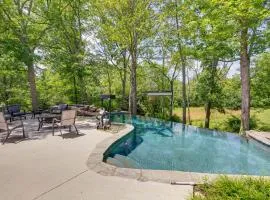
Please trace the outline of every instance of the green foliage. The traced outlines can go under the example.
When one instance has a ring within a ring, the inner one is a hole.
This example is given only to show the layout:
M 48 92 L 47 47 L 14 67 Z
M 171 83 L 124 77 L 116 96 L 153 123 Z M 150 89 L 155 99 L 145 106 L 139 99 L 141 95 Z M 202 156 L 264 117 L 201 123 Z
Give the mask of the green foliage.
M 238 117 L 232 115 L 232 116 L 225 121 L 225 130 L 231 132 L 239 133 L 240 131 L 241 123 L 241 119 Z M 252 116 L 250 119 L 250 129 L 253 130 L 257 128 L 258 120 L 255 116 Z
M 175 122 L 181 123 L 181 119 L 178 115 L 174 114 L 173 114 L 171 118 L 168 120 Z
M 264 53 L 257 59 L 255 68 L 252 74 L 252 105 L 258 107 L 270 106 L 270 53 Z
M 185 63 L 189 72 L 188 97 L 190 105 L 202 106 L 206 103 L 211 102 L 212 108 L 220 110 L 224 108 L 239 109 L 241 105 L 240 76 L 226 77 L 229 68 L 222 61 L 234 60 L 239 58 L 239 35 L 242 30 L 248 29 L 249 54 L 256 57 L 255 68 L 251 70 L 252 84 L 252 107 L 263 107 L 270 106 L 270 82 L 269 53 L 265 53 L 258 57 L 256 56 L 269 47 L 269 25 L 264 21 L 269 15 L 269 5 L 263 0 L 248 0 L 244 2 L 240 0 L 197 0 L 175 1 L 97 0 L 89 1 L 85 0 L 43 1 L 39 0 L 19 1 L 4 0 L 0 4 L 0 104 L 8 104 L 19 103 L 30 110 L 31 100 L 28 67 L 34 67 L 36 77 L 32 81 L 32 85 L 36 84 L 40 107 L 46 107 L 60 102 L 73 103 L 100 104 L 99 94 L 104 93 L 116 94 L 117 99 L 113 101 L 113 109 L 127 108 L 131 88 L 137 88 L 140 113 L 160 118 L 169 119 L 170 99 L 161 97 L 154 100 L 143 97 L 145 91 L 153 90 L 157 91 L 174 89 L 174 106 L 181 106 L 182 98 L 181 68 Z M 222 121 L 211 127 L 220 129 L 224 124 L 228 124 L 229 129 L 237 132 L 240 120 L 232 119 L 225 123 Z M 134 74 L 137 78 L 134 87 L 129 84 Z M 136 61 L 136 72 L 129 71 Z M 179 121 L 178 116 L 173 116 L 172 120 Z M 196 69 L 195 63 L 200 63 Z
M 215 67 L 206 67 L 203 71 L 199 76 L 197 83 L 196 88 L 197 99 L 203 104 L 208 103 L 206 102 L 211 102 L 212 107 L 215 108 L 221 109 L 223 108 L 223 104 L 224 98 L 222 87 L 222 81 L 221 71 Z
M 16 58 L 15 59 L 13 54 L 9 52 L 10 53 L 1 55 L 0 60 L 0 105 L 2 105 L 21 104 L 24 109 L 29 109 L 30 107 L 30 96 L 27 83 L 27 75 L 26 71 L 21 62 L 19 62 Z
M 228 108 L 236 110 L 240 109 L 241 105 L 241 93 L 240 89 L 242 89 L 239 87 L 241 83 L 240 82 L 240 76 L 238 75 L 233 76 L 235 77 L 225 79 L 223 83 L 224 104 L 225 107 Z
M 39 97 L 40 102 L 40 107 L 45 108 L 47 108 L 52 105 L 59 103 L 71 103 L 69 100 L 70 89 L 68 89 L 72 86 L 68 84 L 67 80 L 63 80 L 58 73 L 49 68 L 45 70 L 44 70 L 41 76 L 38 80 L 37 85 L 38 90 L 40 94 Z
M 242 178 L 230 178 L 226 176 L 220 176 L 214 182 L 205 181 L 205 183 L 196 187 L 196 190 L 201 194 L 194 194 L 196 195 L 190 199 L 192 200 L 266 200 L 270 199 L 270 181 L 266 179 L 260 178 L 240 177 Z
M 169 119 L 169 103 L 170 101 L 168 97 L 152 97 L 144 96 L 140 99 L 139 104 L 140 114 L 142 114 L 148 116 L 164 119 Z

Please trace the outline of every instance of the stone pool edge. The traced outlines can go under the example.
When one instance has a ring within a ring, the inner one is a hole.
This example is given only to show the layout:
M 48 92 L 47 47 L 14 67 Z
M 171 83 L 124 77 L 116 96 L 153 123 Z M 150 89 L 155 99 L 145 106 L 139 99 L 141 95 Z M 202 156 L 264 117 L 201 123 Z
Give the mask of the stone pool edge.
M 135 128 L 129 124 L 125 124 L 125 128 L 118 133 L 113 135 L 97 144 L 95 148 L 91 153 L 88 158 L 87 163 L 86 163 L 89 169 L 98 173 L 105 176 L 115 176 L 133 179 L 140 181 L 151 181 L 165 183 L 175 183 L 180 182 L 194 184 L 192 183 L 198 184 L 202 183 L 206 180 L 213 180 L 223 174 L 213 174 L 205 173 L 189 172 L 179 171 L 159 170 L 140 169 L 126 168 L 122 168 L 103 162 L 103 153 L 115 142 L 132 131 Z M 226 176 L 235 178 L 242 177 L 249 177 L 258 178 L 263 177 L 269 179 L 269 176 L 264 176 L 242 175 L 231 175 L 226 174 Z
M 267 146 L 270 147 L 270 133 L 268 132 L 260 132 L 252 130 L 248 131 L 247 130 L 247 135 L 258 142 L 262 143 L 262 144 Z

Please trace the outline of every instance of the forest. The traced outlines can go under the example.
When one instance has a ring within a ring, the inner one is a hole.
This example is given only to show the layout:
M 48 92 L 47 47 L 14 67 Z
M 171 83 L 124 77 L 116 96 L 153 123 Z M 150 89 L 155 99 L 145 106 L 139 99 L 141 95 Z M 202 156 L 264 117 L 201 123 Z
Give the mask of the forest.
M 115 94 L 117 99 L 112 100 L 113 110 L 125 110 L 132 114 L 145 115 L 202 127 L 245 134 L 246 130 L 255 129 L 270 132 L 270 2 L 265 0 L 75 0 L 0 0 L 0 106 L 20 104 L 27 110 L 46 108 L 59 103 L 96 105 L 101 107 L 100 94 Z M 169 96 L 148 96 L 148 91 L 169 92 Z

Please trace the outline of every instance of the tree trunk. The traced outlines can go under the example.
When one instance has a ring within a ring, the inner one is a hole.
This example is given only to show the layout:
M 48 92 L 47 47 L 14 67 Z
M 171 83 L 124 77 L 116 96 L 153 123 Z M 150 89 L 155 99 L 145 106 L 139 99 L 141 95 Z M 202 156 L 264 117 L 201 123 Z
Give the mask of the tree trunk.
M 170 88 L 172 93 L 170 103 L 170 119 L 172 119 L 174 104 L 174 81 L 170 81 Z
M 78 104 L 78 95 L 77 88 L 76 77 L 74 74 L 73 79 L 73 83 L 74 91 L 75 103 Z
M 131 53 L 131 68 L 130 81 L 131 85 L 130 89 L 129 110 L 132 115 L 136 115 L 137 113 L 137 89 L 136 76 L 137 60 L 136 56 L 136 52 L 134 49 Z
M 212 95 L 214 91 L 213 92 L 213 87 L 215 83 L 215 77 L 217 74 L 218 59 L 213 59 L 213 60 L 210 66 L 208 66 L 207 70 L 210 70 L 211 74 L 210 80 L 209 80 L 211 84 L 212 87 L 210 89 L 210 96 Z M 209 128 L 210 122 L 211 112 L 211 108 L 212 104 L 211 99 L 207 99 L 209 100 L 206 100 L 205 111 L 206 115 L 205 120 L 205 128 Z
M 250 66 L 248 51 L 248 29 L 246 28 L 241 31 L 240 46 L 241 44 L 240 60 L 241 81 L 242 96 L 241 115 L 241 132 L 246 133 L 244 132 L 250 129 L 249 125 L 250 115 L 250 68 L 249 64 Z
M 7 87 L 8 89 L 7 82 L 8 82 L 5 74 L 3 77 L 3 84 L 4 88 L 3 92 L 5 93 L 3 93 L 4 101 L 5 105 L 8 105 L 9 93 Z
M 126 109 L 126 87 L 127 71 L 127 65 L 126 52 L 123 56 L 123 71 L 122 86 L 122 104 L 121 102 L 122 106 L 121 104 L 122 109 Z
M 187 96 L 187 104 L 188 118 L 189 125 L 193 124 L 192 123 L 191 121 L 190 108 L 190 84 L 188 70 L 187 71 L 187 86 L 188 90 L 186 91 L 188 91 Z
M 36 86 L 35 79 L 35 72 L 33 63 L 32 61 L 27 63 L 28 75 L 28 80 L 30 89 L 31 99 L 32 106 L 32 110 L 37 110 L 38 108 L 38 102 Z
M 165 55 L 166 57 L 164 47 L 164 43 L 162 41 L 162 74 L 164 74 L 165 68 Z M 162 118 L 164 118 L 164 110 L 165 112 L 164 105 L 164 98 L 161 99 L 161 103 L 162 109 L 161 107 L 162 114 Z M 164 78 L 166 77 L 162 76 L 162 90 L 163 92 L 165 88 L 164 85 L 164 81 L 165 83 Z
M 112 93 L 112 82 L 110 74 L 110 70 L 109 69 L 105 69 L 108 71 L 106 71 L 107 73 L 108 85 L 108 89 L 110 96 Z
M 182 117 L 182 121 L 183 119 L 182 123 L 185 124 L 186 124 L 186 111 L 187 103 L 186 88 L 186 70 L 185 61 L 183 59 L 185 58 L 181 58 L 182 62 L 182 110 L 183 108 Z M 182 55 L 181 57 L 183 57 Z
M 183 51 L 182 47 L 181 40 L 179 32 L 180 27 L 179 26 L 178 11 L 177 9 L 178 7 L 177 1 L 175 1 L 176 17 L 175 15 L 176 25 L 177 34 L 178 46 L 178 50 L 180 54 L 181 63 L 182 67 L 182 123 L 185 124 L 186 124 L 186 109 L 187 105 L 186 88 L 186 62 L 184 54 L 183 56 Z
M 205 128 L 209 128 L 210 121 L 211 109 L 211 102 L 207 102 L 205 106 L 206 117 L 205 118 Z

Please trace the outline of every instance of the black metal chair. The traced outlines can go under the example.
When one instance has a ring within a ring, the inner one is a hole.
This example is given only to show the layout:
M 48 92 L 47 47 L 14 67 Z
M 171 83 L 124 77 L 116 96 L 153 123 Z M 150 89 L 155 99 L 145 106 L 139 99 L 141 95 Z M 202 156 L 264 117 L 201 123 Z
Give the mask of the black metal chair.
M 44 110 L 39 108 L 35 110 L 32 110 L 32 115 L 31 119 L 35 119 L 36 115 L 41 115 L 43 111 Z
M 26 119 L 26 113 L 23 109 L 23 111 L 21 111 L 21 106 L 18 104 L 13 104 L 15 105 L 10 105 L 6 107 L 8 114 L 10 114 L 11 118 L 10 116 L 10 121 L 14 120 L 17 117 L 19 117 L 21 120 L 23 116 L 24 119 Z

